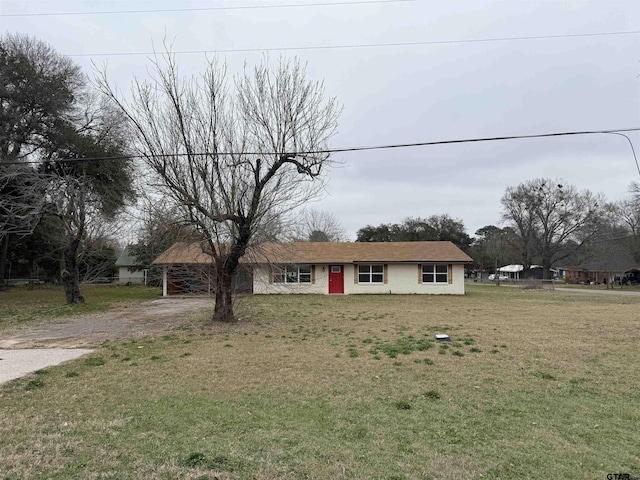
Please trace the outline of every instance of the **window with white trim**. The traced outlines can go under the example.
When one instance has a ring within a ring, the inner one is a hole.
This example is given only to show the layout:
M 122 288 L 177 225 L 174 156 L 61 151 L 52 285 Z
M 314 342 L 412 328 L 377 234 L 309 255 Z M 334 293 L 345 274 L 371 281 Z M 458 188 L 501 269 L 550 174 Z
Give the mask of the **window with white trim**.
M 308 283 L 312 283 L 311 265 L 282 265 L 273 267 L 273 283 L 284 283 L 289 284 Z
M 422 264 L 422 283 L 448 283 L 448 265 L 436 264 Z
M 358 284 L 380 284 L 384 283 L 384 266 L 381 264 L 373 264 L 369 265 L 358 265 Z

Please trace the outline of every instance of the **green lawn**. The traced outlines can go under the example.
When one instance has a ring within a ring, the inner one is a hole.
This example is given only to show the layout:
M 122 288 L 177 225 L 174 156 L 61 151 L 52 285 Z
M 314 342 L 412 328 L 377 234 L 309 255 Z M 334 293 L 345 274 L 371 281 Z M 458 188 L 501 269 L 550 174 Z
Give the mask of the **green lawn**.
M 0 329 L 12 324 L 78 314 L 104 311 L 115 306 L 137 301 L 158 298 L 161 294 L 161 288 L 138 286 L 131 287 L 112 285 L 81 285 L 81 291 L 85 298 L 85 304 L 79 305 L 67 305 L 63 288 L 48 285 L 33 289 L 28 289 L 24 286 L 12 287 L 4 291 L 0 289 Z
M 237 309 L 242 321 L 235 325 L 175 333 L 161 337 L 106 344 L 93 356 L 0 386 L 0 478 L 270 479 L 275 478 L 355 479 L 570 478 L 605 479 L 608 473 L 627 473 L 640 478 L 640 297 L 575 294 L 555 291 L 471 286 L 465 297 L 405 296 L 253 296 L 243 300 Z M 437 333 L 450 333 L 453 342 L 439 345 L 432 338 Z

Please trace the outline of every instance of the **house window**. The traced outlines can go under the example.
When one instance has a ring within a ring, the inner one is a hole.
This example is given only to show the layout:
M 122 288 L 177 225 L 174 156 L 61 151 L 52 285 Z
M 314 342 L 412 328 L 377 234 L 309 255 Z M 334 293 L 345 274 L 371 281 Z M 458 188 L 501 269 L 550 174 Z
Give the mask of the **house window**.
M 424 264 L 422 267 L 422 283 L 448 283 L 448 265 Z
M 298 268 L 298 279 L 299 283 L 311 283 L 312 281 L 311 266 L 309 265 L 299 265 Z
M 363 284 L 380 284 L 384 283 L 384 266 L 381 264 L 374 264 L 370 265 L 358 265 L 358 283 Z
M 312 283 L 311 265 L 285 265 L 281 266 L 273 266 L 273 283 L 284 283 L 289 284 L 308 283 Z

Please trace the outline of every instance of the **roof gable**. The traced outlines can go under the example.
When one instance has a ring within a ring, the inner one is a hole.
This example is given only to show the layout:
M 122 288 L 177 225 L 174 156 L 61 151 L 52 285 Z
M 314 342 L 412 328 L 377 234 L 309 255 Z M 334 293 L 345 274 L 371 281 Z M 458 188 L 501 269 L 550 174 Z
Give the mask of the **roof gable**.
M 129 246 L 126 246 L 114 264 L 118 267 L 140 266 L 141 264 L 136 257 L 131 251 Z

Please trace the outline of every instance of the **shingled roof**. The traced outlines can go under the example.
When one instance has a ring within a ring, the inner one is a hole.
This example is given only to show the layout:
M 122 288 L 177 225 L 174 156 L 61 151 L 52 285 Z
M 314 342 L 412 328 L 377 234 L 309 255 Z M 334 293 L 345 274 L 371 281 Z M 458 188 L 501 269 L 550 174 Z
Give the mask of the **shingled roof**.
M 622 272 L 629 271 L 640 268 L 640 264 L 634 257 L 631 246 L 633 241 L 633 237 L 623 237 L 625 238 L 606 239 L 595 241 L 586 248 L 584 254 L 587 258 L 579 264 L 575 264 L 561 267 L 565 270 L 603 272 Z
M 122 267 L 141 266 L 142 264 L 136 257 L 131 250 L 129 246 L 127 246 L 116 261 L 115 265 L 118 267 Z
M 293 264 L 297 263 L 316 264 L 377 262 L 404 263 L 433 262 L 462 263 L 473 263 L 472 259 L 451 242 L 431 241 L 427 242 L 351 242 L 347 243 L 327 242 L 266 243 L 250 248 L 240 261 L 250 264 L 270 263 Z M 198 243 L 186 243 L 178 242 L 158 257 L 153 264 L 202 264 L 211 262 L 211 257 L 203 251 Z
M 168 249 L 156 258 L 152 263 L 157 265 L 174 264 L 207 264 L 211 263 L 212 259 L 210 255 L 203 252 L 202 248 L 198 242 L 191 243 L 181 242 L 176 242 Z

